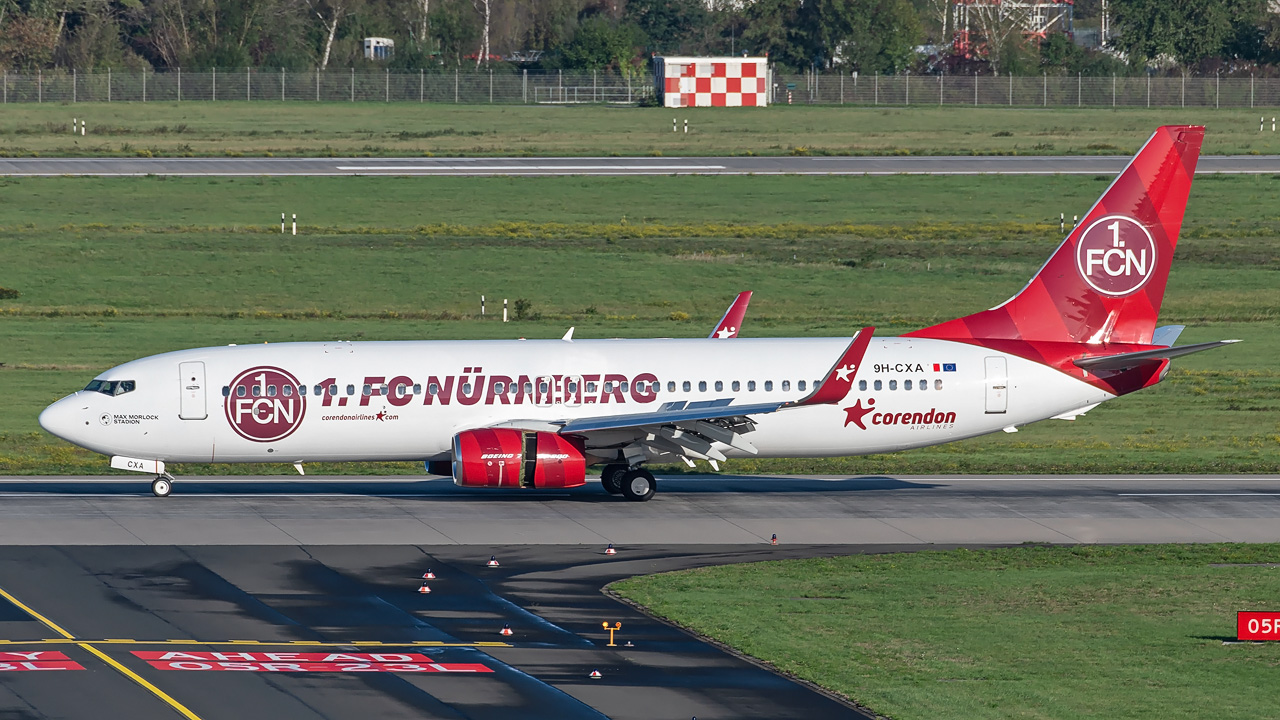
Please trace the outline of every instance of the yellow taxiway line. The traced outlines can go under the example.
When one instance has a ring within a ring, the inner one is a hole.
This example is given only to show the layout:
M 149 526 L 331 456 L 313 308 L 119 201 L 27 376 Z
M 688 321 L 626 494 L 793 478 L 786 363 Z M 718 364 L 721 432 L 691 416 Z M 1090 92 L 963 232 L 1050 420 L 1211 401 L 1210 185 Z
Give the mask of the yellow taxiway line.
M 0 588 L 0 595 L 38 621 L 62 637 L 63 641 L 70 641 L 98 658 L 116 670 L 152 693 L 189 720 L 201 720 L 201 718 L 175 699 L 139 675 L 112 658 L 89 642 L 77 641 L 74 636 L 57 624 L 20 601 L 8 592 Z

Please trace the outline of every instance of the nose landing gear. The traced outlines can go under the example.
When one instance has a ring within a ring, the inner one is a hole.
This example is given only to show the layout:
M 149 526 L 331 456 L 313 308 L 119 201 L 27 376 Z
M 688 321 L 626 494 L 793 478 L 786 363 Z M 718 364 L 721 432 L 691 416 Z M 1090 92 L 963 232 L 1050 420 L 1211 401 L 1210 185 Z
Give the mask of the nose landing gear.
M 173 477 L 167 473 L 163 473 L 154 480 L 151 487 L 153 494 L 157 497 L 166 497 L 170 495 L 172 491 L 172 485 L 174 481 Z

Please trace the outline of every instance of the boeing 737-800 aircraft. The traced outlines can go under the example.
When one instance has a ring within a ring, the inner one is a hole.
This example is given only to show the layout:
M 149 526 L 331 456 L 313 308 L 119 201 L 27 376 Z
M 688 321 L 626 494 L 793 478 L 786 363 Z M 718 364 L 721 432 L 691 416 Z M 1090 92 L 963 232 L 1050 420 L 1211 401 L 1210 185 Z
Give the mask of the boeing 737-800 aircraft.
M 572 340 L 446 341 L 284 343 L 191 349 L 147 357 L 107 370 L 78 392 L 49 406 L 39 418 L 46 431 L 111 458 L 111 467 L 154 475 L 156 496 L 172 491 L 166 463 L 284 462 L 349 461 L 425 461 L 431 473 L 452 475 L 456 484 L 473 487 L 563 488 L 584 485 L 588 466 L 603 465 L 601 480 L 608 491 L 639 502 L 651 498 L 657 486 L 645 463 L 755 457 L 842 456 L 888 452 L 955 441 L 1051 418 L 1072 418 L 1103 402 L 1163 380 L 1173 358 L 1233 341 L 1172 347 L 1181 326 L 1155 327 L 1205 130 L 1197 126 L 1171 126 L 1158 129 L 1026 287 L 1000 306 L 897 337 L 875 338 L 869 326 L 849 338 Z M 744 293 L 712 336 L 735 335 L 747 300 Z

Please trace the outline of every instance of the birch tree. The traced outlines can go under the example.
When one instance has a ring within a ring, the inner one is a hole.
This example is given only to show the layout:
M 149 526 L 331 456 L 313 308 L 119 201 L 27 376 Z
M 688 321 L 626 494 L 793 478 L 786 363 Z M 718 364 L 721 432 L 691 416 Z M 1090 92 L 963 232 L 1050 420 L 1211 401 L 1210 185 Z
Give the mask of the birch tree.
M 488 65 L 490 52 L 491 5 L 493 0 L 472 0 L 474 6 L 476 10 L 481 16 L 483 20 L 481 46 L 480 52 L 477 58 L 476 66 L 479 67 L 482 61 Z

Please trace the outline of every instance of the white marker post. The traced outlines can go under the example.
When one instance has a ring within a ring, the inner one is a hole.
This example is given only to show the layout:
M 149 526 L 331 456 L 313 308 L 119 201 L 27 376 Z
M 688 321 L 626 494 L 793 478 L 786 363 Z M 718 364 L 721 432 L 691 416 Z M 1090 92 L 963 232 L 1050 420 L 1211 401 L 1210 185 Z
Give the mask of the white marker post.
M 673 118 L 673 133 L 677 132 L 678 130 L 678 125 L 677 118 Z
M 78 122 L 74 117 L 71 126 L 71 132 L 74 136 L 76 133 Z
M 687 134 L 688 132 L 688 121 L 687 117 L 684 121 L 684 133 Z
M 281 212 L 280 227 L 281 234 L 285 234 L 285 230 L 286 214 L 283 212 Z
M 296 213 L 292 215 L 292 235 L 296 236 L 297 232 L 297 218 Z
M 1276 118 L 1277 117 L 1273 116 L 1272 121 L 1272 132 L 1276 132 Z
M 82 120 L 81 123 L 81 136 L 85 136 L 86 134 L 86 122 Z
M 485 314 L 485 296 L 481 294 L 480 302 L 480 306 L 482 318 Z
M 1065 218 L 1064 213 L 1060 213 L 1060 232 L 1065 232 Z
M 503 321 L 505 324 L 508 320 L 508 301 L 504 297 L 503 304 Z

